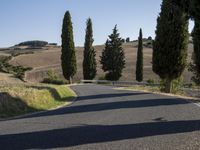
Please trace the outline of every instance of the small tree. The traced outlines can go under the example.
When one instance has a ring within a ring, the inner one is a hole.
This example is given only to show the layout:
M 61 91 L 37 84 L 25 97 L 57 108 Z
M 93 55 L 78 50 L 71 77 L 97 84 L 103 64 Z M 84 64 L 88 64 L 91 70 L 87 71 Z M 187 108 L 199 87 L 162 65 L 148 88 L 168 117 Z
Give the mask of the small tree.
M 126 38 L 126 43 L 129 43 L 130 42 L 130 38 L 128 38 L 130 37 Z
M 142 29 L 140 29 L 138 41 L 138 47 L 137 56 L 136 71 L 136 79 L 138 82 L 142 82 L 143 80 L 143 42 Z
M 175 79 L 179 78 L 182 74 L 186 66 L 187 62 L 186 60 L 187 56 L 188 34 L 188 17 L 184 10 L 182 9 L 178 6 L 173 3 L 173 0 L 163 0 L 160 16 L 158 18 L 157 23 L 158 21 L 156 32 L 156 37 L 153 46 L 153 71 L 160 76 L 160 78 L 164 80 L 165 82 L 165 92 L 169 93 L 171 92 L 172 82 Z
M 150 35 L 148 38 L 149 41 L 152 41 L 153 39 Z
M 115 81 L 119 80 L 119 79 L 122 75 L 122 71 L 125 67 L 125 59 L 124 52 L 122 46 L 122 39 L 118 36 L 120 36 L 117 29 L 117 24 L 113 30 L 113 33 L 110 35 L 108 40 L 106 41 L 105 48 L 102 53 L 102 57 L 101 55 L 100 60 L 101 58 L 100 62 L 102 65 L 102 70 L 103 68 L 104 72 L 107 72 L 106 77 L 107 80 Z
M 72 79 L 73 77 L 76 73 L 77 69 L 76 62 L 76 58 L 74 42 L 73 37 L 73 28 L 71 20 L 71 16 L 69 11 L 67 11 L 64 17 L 62 31 L 62 49 L 61 62 L 63 74 L 66 79 L 69 80 L 70 84 L 72 83 Z
M 85 38 L 84 54 L 83 67 L 83 75 L 85 80 L 91 80 L 95 78 L 97 70 L 96 72 L 96 60 L 95 58 L 96 54 L 94 49 L 92 45 L 94 40 L 93 39 L 93 33 L 92 24 L 92 20 L 89 18 L 87 21 L 86 35 Z

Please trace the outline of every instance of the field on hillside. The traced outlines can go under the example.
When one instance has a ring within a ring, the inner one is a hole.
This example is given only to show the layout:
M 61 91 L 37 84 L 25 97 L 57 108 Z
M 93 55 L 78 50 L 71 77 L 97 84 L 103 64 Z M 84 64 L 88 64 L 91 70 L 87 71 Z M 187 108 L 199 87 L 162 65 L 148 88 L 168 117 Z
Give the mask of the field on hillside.
M 60 50 L 62 49 L 59 47 L 48 47 L 48 48 L 41 50 L 34 50 L 34 54 L 21 55 L 17 57 L 16 57 L 10 61 L 10 64 L 15 65 L 21 65 L 26 67 L 30 67 L 34 68 L 33 70 L 26 73 L 26 80 L 31 81 L 40 81 L 46 76 L 46 72 L 51 69 L 55 70 L 57 73 L 61 75 L 60 57 L 61 53 Z M 130 43 L 125 43 L 123 46 L 125 52 L 126 60 L 126 67 L 123 72 L 123 76 L 122 76 L 121 80 L 134 81 L 135 79 L 135 74 L 137 51 L 137 42 L 132 42 Z M 144 78 L 145 80 L 152 79 L 160 79 L 153 73 L 151 64 L 152 58 L 152 49 L 150 48 L 144 47 Z M 76 50 L 77 54 L 77 58 L 78 70 L 76 76 L 74 77 L 77 81 L 78 80 L 82 79 L 82 70 L 83 52 L 83 48 L 77 46 Z M 105 76 L 104 75 L 103 71 L 101 70 L 101 66 L 99 62 L 99 57 L 104 47 L 103 45 L 99 46 L 95 46 L 95 49 L 97 54 L 96 59 L 97 57 L 98 66 L 97 70 L 98 70 L 96 79 L 97 78 Z M 185 81 L 190 81 L 192 74 L 190 73 L 186 70 L 184 73 L 184 77 Z M 192 43 L 188 45 L 189 49 L 188 62 L 190 62 L 193 49 Z M 0 55 L 3 54 L 0 51 Z

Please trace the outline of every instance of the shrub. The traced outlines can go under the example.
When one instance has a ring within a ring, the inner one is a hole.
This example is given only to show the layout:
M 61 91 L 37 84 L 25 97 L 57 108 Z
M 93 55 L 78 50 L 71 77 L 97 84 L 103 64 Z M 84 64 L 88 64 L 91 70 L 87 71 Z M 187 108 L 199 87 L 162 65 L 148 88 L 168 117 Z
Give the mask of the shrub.
M 130 42 L 130 38 L 128 36 L 126 39 L 126 43 L 129 43 Z
M 59 78 L 57 74 L 51 69 L 51 71 L 50 69 L 47 73 L 48 77 L 49 78 L 53 80 L 57 80 Z
M 153 79 L 148 79 L 147 82 L 150 86 L 151 85 L 155 84 L 155 80 Z
M 172 92 L 175 93 L 182 91 L 183 83 L 183 77 L 182 76 L 177 79 L 173 81 L 172 86 Z
M 102 76 L 97 79 L 99 80 L 106 80 L 105 76 Z
M 172 88 L 171 86 L 172 90 L 171 92 L 175 94 L 179 92 L 182 92 L 183 82 L 183 77 L 180 77 L 172 81 Z M 161 92 L 165 92 L 166 81 L 165 80 L 161 80 L 160 83 L 160 90 Z
M 43 83 L 52 84 L 59 85 L 68 84 L 68 82 L 64 80 L 59 78 L 59 77 L 53 70 L 49 70 L 47 73 L 47 76 L 49 77 L 45 78 L 44 79 L 42 82 Z

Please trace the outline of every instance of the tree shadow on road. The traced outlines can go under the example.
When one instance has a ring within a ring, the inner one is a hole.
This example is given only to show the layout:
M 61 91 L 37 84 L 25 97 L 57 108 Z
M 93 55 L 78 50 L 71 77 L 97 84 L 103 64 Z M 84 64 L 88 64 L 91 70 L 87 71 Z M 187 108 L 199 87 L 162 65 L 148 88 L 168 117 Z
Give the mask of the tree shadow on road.
M 94 100 L 103 99 L 107 98 L 105 99 L 112 98 L 127 97 L 130 96 L 145 95 L 146 95 L 151 93 L 144 93 L 140 92 L 142 93 L 138 92 L 137 93 L 135 92 L 136 93 L 130 92 L 132 93 L 116 93 L 104 94 L 92 95 L 86 96 L 82 96 L 78 97 L 77 101 L 90 100 Z
M 189 121 L 179 121 L 163 122 L 141 123 L 137 124 L 117 125 L 89 125 L 73 127 L 72 128 L 60 129 L 46 131 L 42 131 L 29 133 L 14 134 L 6 135 L 0 135 L 0 141 L 1 149 L 47 149 L 60 148 L 84 145 L 85 144 L 90 144 L 108 142 L 140 138 L 145 137 L 172 134 L 184 133 L 188 132 L 199 131 L 200 129 L 200 120 L 193 120 Z
M 95 112 L 112 110 L 121 109 L 130 109 L 139 108 L 152 107 L 165 106 L 180 105 L 191 104 L 187 101 L 185 101 L 181 99 L 177 99 L 173 98 L 175 99 L 158 99 L 140 100 L 132 100 L 107 102 L 102 102 L 93 104 L 77 105 L 71 106 L 66 108 L 62 108 L 57 110 L 46 112 L 43 113 L 30 116 L 28 116 L 28 118 L 41 117 L 51 116 L 55 116 L 71 114 L 82 113 Z

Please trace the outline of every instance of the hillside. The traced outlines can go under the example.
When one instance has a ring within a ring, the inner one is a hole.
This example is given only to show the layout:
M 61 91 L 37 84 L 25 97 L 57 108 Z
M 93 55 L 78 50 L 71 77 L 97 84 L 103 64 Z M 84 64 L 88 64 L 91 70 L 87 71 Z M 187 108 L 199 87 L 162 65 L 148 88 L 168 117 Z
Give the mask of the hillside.
M 32 54 L 21 55 L 17 57 L 16 57 L 10 61 L 10 64 L 15 65 L 21 65 L 27 67 L 31 67 L 34 69 L 33 70 L 26 73 L 26 80 L 35 82 L 36 81 L 40 81 L 46 76 L 46 72 L 51 69 L 55 70 L 55 71 L 61 75 L 60 57 L 61 53 L 61 48 L 56 46 L 46 46 L 42 48 L 44 49 L 37 50 L 37 51 L 29 49 L 28 51 L 34 51 L 34 53 Z M 123 72 L 123 76 L 122 76 L 121 80 L 134 81 L 135 79 L 136 53 L 137 55 L 137 42 L 132 42 L 128 43 L 122 44 L 125 52 L 126 60 L 126 67 Z M 152 71 L 151 63 L 152 59 L 152 48 L 144 47 L 144 79 L 147 80 L 151 78 L 155 79 L 159 79 L 158 78 Z M 83 49 L 82 47 L 76 47 L 77 57 L 78 71 L 75 77 L 76 81 L 82 79 L 82 69 L 83 53 Z M 103 71 L 101 70 L 101 66 L 99 62 L 99 57 L 101 54 L 103 47 L 104 49 L 104 45 L 99 46 L 95 46 L 95 49 L 97 53 L 98 70 L 96 79 L 97 78 L 105 76 L 104 75 Z M 188 62 L 190 62 L 193 49 L 193 45 L 189 44 L 188 58 Z M 190 81 L 191 76 L 191 72 L 190 74 L 186 69 L 184 76 L 185 81 Z M 0 55 L 8 54 L 7 50 L 4 52 L 0 52 Z

